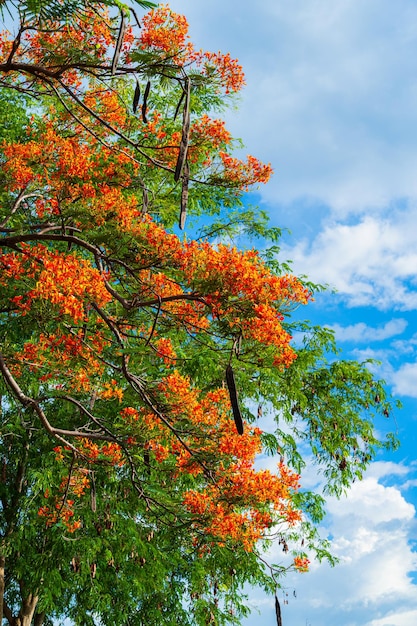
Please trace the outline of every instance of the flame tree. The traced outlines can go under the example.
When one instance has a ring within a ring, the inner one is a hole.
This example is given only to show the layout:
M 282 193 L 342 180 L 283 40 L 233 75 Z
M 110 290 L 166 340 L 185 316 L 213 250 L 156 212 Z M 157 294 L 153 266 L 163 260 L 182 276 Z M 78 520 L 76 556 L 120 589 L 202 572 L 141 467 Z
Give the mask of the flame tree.
M 237 144 L 218 115 L 245 83 L 241 67 L 230 55 L 197 50 L 189 39 L 186 19 L 162 5 L 139 18 L 136 11 L 115 3 L 110 14 L 104 4 L 22 4 L 8 6 L 19 17 L 15 32 L 0 35 L 1 134 L 0 277 L 1 466 L 0 618 L 12 626 L 46 625 L 68 617 L 75 625 L 237 624 L 248 611 L 242 587 L 249 582 L 276 593 L 288 568 L 306 571 L 310 554 L 331 559 L 326 542 L 314 530 L 324 511 L 321 496 L 300 489 L 300 476 L 309 445 L 329 492 L 339 493 L 361 474 L 380 448 L 396 444 L 392 436 L 378 440 L 372 420 L 391 411 L 382 383 L 374 380 L 364 364 L 338 360 L 331 331 L 290 319 L 292 311 L 311 300 L 315 288 L 294 276 L 276 260 L 278 231 L 267 227 L 266 216 L 241 204 L 245 190 L 268 180 L 272 169 L 252 156 L 242 160 L 233 155 Z M 269 565 L 262 554 L 274 540 L 282 547 L 282 562 Z M 255 468 L 255 459 L 268 453 L 280 458 L 275 471 Z M 260 238 L 264 253 L 232 244 Z M 194 238 L 181 235 L 188 218 Z M 273 431 L 267 414 L 278 422 Z

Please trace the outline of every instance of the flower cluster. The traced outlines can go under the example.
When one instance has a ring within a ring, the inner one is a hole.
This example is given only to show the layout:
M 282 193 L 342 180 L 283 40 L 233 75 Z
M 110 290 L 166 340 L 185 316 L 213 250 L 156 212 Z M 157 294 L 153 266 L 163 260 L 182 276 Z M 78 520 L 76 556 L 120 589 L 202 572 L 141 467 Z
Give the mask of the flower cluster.
M 84 338 L 81 330 L 75 334 L 68 334 L 54 333 L 48 334 L 40 333 L 35 339 L 24 342 L 23 349 L 15 353 L 14 373 L 20 377 L 25 366 L 43 382 L 50 380 L 57 389 L 65 391 L 90 392 L 94 384 L 94 389 L 98 391 L 98 396 L 107 399 L 115 397 L 120 400 L 123 394 L 122 390 L 114 384 L 100 382 L 103 372 L 103 365 L 99 357 L 107 342 L 99 332 L 93 335 L 88 335 Z
M 143 49 L 154 49 L 163 51 L 169 59 L 180 65 L 185 63 L 193 52 L 193 47 L 189 39 L 188 32 L 188 23 L 185 17 L 174 12 L 166 5 L 161 5 L 146 14 L 143 18 L 140 39 L 140 44 Z
M 292 526 L 301 520 L 301 513 L 293 508 L 291 495 L 298 487 L 299 476 L 290 472 L 287 468 L 277 476 L 266 470 L 256 472 L 253 467 L 254 457 L 250 460 L 237 461 L 228 467 L 222 467 L 215 485 L 206 487 L 199 491 L 189 490 L 184 497 L 184 504 L 193 517 L 194 530 L 209 534 L 218 541 L 233 540 L 242 544 L 246 551 L 251 551 L 259 540 L 265 537 L 268 531 L 277 521 Z
M 160 5 L 143 17 L 143 26 L 140 37 L 140 47 L 144 50 L 151 50 L 163 52 L 166 59 L 180 67 L 194 64 L 202 69 L 202 74 L 213 76 L 213 72 L 217 77 L 219 85 L 224 89 L 226 94 L 239 91 L 245 83 L 244 74 L 241 66 L 236 59 L 232 59 L 230 54 L 197 51 L 190 40 L 188 33 L 188 23 L 185 17 L 174 12 L 166 5 Z
M 259 183 L 267 183 L 272 174 L 272 168 L 270 164 L 263 164 L 255 157 L 248 155 L 246 163 L 240 159 L 236 158 L 225 152 L 220 152 L 219 155 L 223 164 L 224 170 L 223 175 L 225 180 L 231 185 L 248 190 L 251 185 Z
M 155 458 L 160 462 L 165 459 L 169 452 L 176 455 L 176 465 L 179 472 L 202 478 L 204 474 L 203 465 L 189 452 L 198 446 L 199 455 L 203 452 L 208 457 L 218 457 L 217 471 L 212 474 L 213 482 L 200 489 L 190 489 L 185 494 L 183 504 L 192 516 L 194 532 L 204 531 L 219 541 L 240 541 L 247 551 L 252 550 L 256 542 L 263 537 L 270 527 L 278 520 L 292 526 L 301 519 L 301 513 L 292 506 L 292 493 L 299 488 L 299 477 L 281 462 L 276 475 L 266 470 L 257 471 L 254 467 L 255 456 L 261 451 L 261 429 L 247 426 L 243 435 L 238 434 L 230 417 L 230 406 L 226 389 L 217 389 L 203 395 L 196 389 L 191 387 L 189 380 L 175 370 L 161 381 L 159 388 L 174 425 L 176 419 L 184 426 L 188 419 L 190 435 L 186 438 L 187 448 L 178 446 L 174 438 L 165 438 L 164 455 Z M 126 418 L 139 422 L 143 430 L 142 414 L 129 407 L 124 412 Z M 152 426 L 154 439 L 159 426 Z M 148 428 L 151 419 L 150 415 L 145 421 Z
M 204 242 L 182 242 L 174 235 L 167 232 L 149 218 L 132 227 L 137 240 L 143 243 L 143 264 L 148 265 L 153 255 L 159 266 L 165 269 L 171 268 L 171 276 L 162 271 L 141 273 L 143 298 L 158 298 L 162 304 L 162 309 L 192 329 L 206 330 L 209 326 L 208 313 L 213 320 L 225 320 L 233 332 L 239 331 L 247 338 L 276 348 L 275 363 L 276 367 L 288 366 L 296 356 L 290 345 L 291 336 L 282 328 L 283 315 L 294 305 L 308 302 L 311 295 L 298 279 L 290 275 L 277 276 L 271 273 L 254 250 L 243 252 L 222 244 L 214 246 Z
M 68 497 L 69 494 L 75 498 L 80 499 L 90 487 L 90 481 L 88 477 L 89 472 L 81 468 L 77 468 L 69 475 L 63 478 L 59 487 L 59 491 L 60 495 L 52 496 L 49 489 L 45 492 L 44 497 L 48 504 L 41 506 L 38 510 L 38 516 L 45 518 L 46 527 L 49 527 L 59 522 L 63 523 L 67 530 L 72 534 L 82 526 L 81 519 L 74 519 L 75 512 L 74 511 L 75 499 Z M 61 461 L 63 458 L 63 454 L 61 446 L 54 449 L 57 459 Z
M 79 257 L 75 254 L 67 254 L 49 249 L 42 245 L 31 246 L 27 244 L 21 245 L 24 256 L 11 253 L 0 255 L 0 264 L 4 269 L 0 284 L 6 285 L 9 279 L 20 279 L 24 274 L 26 279 L 14 291 L 22 291 L 10 299 L 16 307 L 24 314 L 30 311 L 34 302 L 43 300 L 49 302 L 55 306 L 61 315 L 67 315 L 77 322 L 84 320 L 86 313 L 86 305 L 92 301 L 102 307 L 112 299 L 105 286 L 105 277 L 85 259 Z M 28 290 L 26 286 L 28 277 L 33 280 L 33 287 Z
M 294 568 L 300 572 L 304 573 L 308 571 L 310 562 L 308 558 L 299 556 L 294 557 Z
M 236 59 L 232 59 L 229 53 L 225 54 L 219 53 L 221 52 L 215 53 L 206 52 L 204 55 L 208 62 L 208 66 L 214 66 L 219 74 L 221 81 L 225 88 L 225 93 L 234 92 L 239 92 L 245 83 L 245 79 L 242 67 Z M 206 66 L 206 72 L 208 69 Z
M 83 74 L 78 68 L 77 61 L 82 53 L 84 63 L 88 62 L 97 64 L 103 61 L 109 53 L 109 49 L 114 43 L 114 34 L 111 27 L 108 13 L 105 9 L 100 12 L 94 11 L 85 11 L 81 17 L 69 23 L 63 29 L 59 24 L 49 29 L 28 29 L 25 34 L 22 46 L 15 52 L 15 60 L 22 60 L 54 70 L 65 59 L 66 69 L 62 71 L 61 78 L 67 85 L 77 88 L 81 87 Z M 124 34 L 122 50 L 122 61 L 124 62 L 129 59 L 129 53 L 134 40 L 133 30 L 129 25 Z
M 74 512 L 73 508 L 74 500 L 68 499 L 62 504 L 58 501 L 55 505 L 55 509 L 45 505 L 39 508 L 37 516 L 45 518 L 46 526 L 49 527 L 60 521 L 64 524 L 67 530 L 71 533 L 73 533 L 81 527 L 82 523 L 80 519 L 73 520 Z

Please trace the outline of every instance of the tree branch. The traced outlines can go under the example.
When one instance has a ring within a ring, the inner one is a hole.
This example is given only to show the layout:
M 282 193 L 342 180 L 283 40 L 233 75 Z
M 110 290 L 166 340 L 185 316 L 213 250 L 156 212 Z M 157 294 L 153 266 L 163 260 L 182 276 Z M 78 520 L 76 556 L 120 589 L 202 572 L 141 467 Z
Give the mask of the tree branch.
M 106 255 L 97 247 L 76 236 L 63 234 L 53 234 L 43 232 L 45 233 L 30 233 L 1 238 L 0 241 L 2 246 L 15 249 L 16 244 L 28 241 L 62 241 L 69 242 L 84 248 L 85 249 L 102 258 L 106 258 Z
M 15 626 L 15 619 L 11 610 L 5 601 L 3 599 L 3 614 L 9 623 L 10 626 Z
M 73 437 L 90 439 L 109 440 L 106 436 L 99 433 L 86 433 L 81 431 L 60 429 L 55 428 L 51 425 L 38 401 L 25 395 L 8 368 L 1 353 L 0 354 L 0 369 L 6 384 L 17 399 L 26 408 L 31 407 L 39 417 L 42 425 L 49 434 L 71 449 L 77 456 L 81 454 L 79 450 L 67 440 L 63 437 Z M 110 441 L 114 441 L 113 437 Z
M 11 211 L 9 215 L 0 224 L 0 228 L 2 228 L 6 226 L 7 222 L 11 219 L 12 215 L 16 212 L 21 202 L 30 197 L 41 195 L 38 193 L 33 193 L 25 194 L 25 189 L 24 189 L 19 192 L 19 193 L 11 209 Z

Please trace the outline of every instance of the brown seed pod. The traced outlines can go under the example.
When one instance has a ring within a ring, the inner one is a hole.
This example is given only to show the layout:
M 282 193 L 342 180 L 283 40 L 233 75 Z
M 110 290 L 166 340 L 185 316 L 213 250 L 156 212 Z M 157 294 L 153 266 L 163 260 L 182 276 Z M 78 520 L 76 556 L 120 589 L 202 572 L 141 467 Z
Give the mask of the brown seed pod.
M 136 85 L 133 100 L 132 107 L 133 113 L 136 113 L 138 107 L 141 91 L 139 82 L 136 78 Z
M 121 19 L 118 36 L 115 48 L 114 56 L 112 61 L 111 74 L 114 75 L 116 71 L 124 38 L 125 33 L 127 24 L 125 15 L 122 10 L 121 15 Z
M 184 165 L 183 174 L 182 186 L 181 199 L 180 213 L 179 222 L 179 228 L 183 231 L 185 224 L 187 211 L 189 190 L 188 186 L 189 184 L 189 166 L 187 160 Z
M 235 424 L 238 432 L 241 436 L 244 431 L 242 417 L 239 406 L 236 387 L 235 383 L 233 370 L 230 364 L 226 367 L 226 380 L 229 392 Z
M 280 604 L 278 600 L 278 598 L 276 594 L 275 596 L 275 610 L 276 614 L 277 626 L 282 626 L 282 621 Z
M 145 88 L 145 89 L 143 101 L 141 109 L 143 123 L 147 124 L 147 119 L 146 114 L 148 95 L 149 97 L 150 88 L 151 84 L 149 80 L 148 81 Z

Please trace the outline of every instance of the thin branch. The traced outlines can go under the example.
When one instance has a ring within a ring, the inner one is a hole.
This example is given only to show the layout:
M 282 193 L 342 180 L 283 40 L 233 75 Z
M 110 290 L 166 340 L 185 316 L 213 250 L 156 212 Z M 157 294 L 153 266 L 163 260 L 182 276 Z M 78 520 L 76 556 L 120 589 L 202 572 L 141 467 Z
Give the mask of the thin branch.
M 19 29 L 19 30 L 15 39 L 14 39 L 10 53 L 7 59 L 5 64 L 6 68 L 5 71 L 7 72 L 12 63 L 12 60 L 19 47 L 21 42 L 21 38 L 23 33 L 25 29 L 22 25 Z
M 166 171 L 173 172 L 172 168 L 167 167 L 160 162 L 154 159 L 138 147 L 138 143 L 133 141 L 123 133 L 110 124 L 89 107 L 66 85 L 62 81 L 58 81 L 61 86 L 76 103 L 92 117 L 96 120 L 103 126 L 122 139 L 129 145 L 133 147 L 137 151 L 147 160 L 157 167 Z
M 127 366 L 127 354 L 122 354 L 122 368 L 124 376 L 130 385 L 160 420 L 173 434 L 178 440 L 184 448 L 192 457 L 196 457 L 195 453 L 180 436 L 177 430 L 167 419 L 155 405 L 149 395 L 145 390 L 143 383 L 138 376 L 135 375 L 130 372 Z M 102 318 L 116 337 L 123 348 L 124 344 L 120 334 L 116 326 L 110 318 L 95 304 L 92 304 L 93 308 Z M 208 467 L 198 459 L 195 460 L 202 468 L 207 477 L 211 478 L 211 473 Z
M 0 228 L 3 228 L 11 218 L 14 213 L 16 212 L 19 207 L 21 203 L 21 202 L 30 197 L 42 195 L 38 193 L 33 193 L 25 194 L 25 189 L 23 189 L 18 195 L 11 209 L 9 216 L 6 217 L 0 224 Z
M 25 395 L 5 363 L 3 355 L 0 352 L 0 371 L 3 375 L 6 384 L 21 404 L 26 408 L 30 407 L 34 409 L 46 431 L 51 435 L 66 445 L 78 455 L 82 454 L 77 448 L 63 437 L 71 437 L 116 442 L 115 436 L 110 436 L 94 432 L 85 432 L 77 430 L 71 430 L 55 428 L 50 423 L 38 401 L 30 397 Z
M 0 240 L 2 246 L 14 248 L 19 243 L 23 243 L 27 241 L 61 241 L 70 242 L 81 247 L 82 247 L 91 252 L 96 256 L 106 258 L 106 255 L 97 247 L 74 235 L 58 234 L 52 234 L 44 232 L 42 233 L 30 233 L 12 236 L 13 237 L 5 237 Z
M 139 165 L 142 163 L 136 159 L 130 154 L 124 150 L 114 145 L 110 145 L 101 138 L 100 138 L 98 134 L 85 124 L 67 104 L 53 83 L 50 83 L 50 85 L 54 91 L 59 100 L 66 110 L 73 118 L 78 123 L 92 136 L 102 145 L 111 151 L 120 153 L 126 156 L 131 160 Z M 139 180 L 140 184 L 144 192 L 147 192 L 147 190 L 143 182 L 144 181 Z
M 107 434 L 107 436 L 104 440 L 119 443 L 118 439 L 113 435 L 111 431 L 101 424 L 99 420 L 87 409 L 84 406 L 84 405 L 77 400 L 70 396 L 64 395 L 62 396 L 55 396 L 58 398 L 63 399 L 73 404 L 78 407 L 80 411 L 100 428 L 103 432 Z
M 145 344 L 145 346 L 149 345 L 150 342 L 155 331 L 158 319 L 160 314 L 162 301 L 161 297 L 159 296 L 158 308 L 156 313 L 152 327 L 151 332 Z
M 75 453 L 79 454 L 79 451 L 69 442 L 60 435 L 66 434 L 65 431 L 60 431 L 53 428 L 49 422 L 44 412 L 37 401 L 25 395 L 8 368 L 1 353 L 0 354 L 0 372 L 2 373 L 5 383 L 24 408 L 30 407 L 34 409 L 40 420 L 43 426 L 47 432 L 65 445 L 69 446 Z
M 68 473 L 68 477 L 66 487 L 63 496 L 61 505 L 58 511 L 58 517 L 59 517 L 62 511 L 67 499 L 71 481 L 74 466 L 76 455 L 73 453 Z

